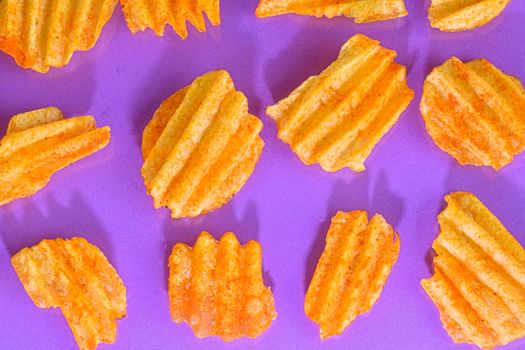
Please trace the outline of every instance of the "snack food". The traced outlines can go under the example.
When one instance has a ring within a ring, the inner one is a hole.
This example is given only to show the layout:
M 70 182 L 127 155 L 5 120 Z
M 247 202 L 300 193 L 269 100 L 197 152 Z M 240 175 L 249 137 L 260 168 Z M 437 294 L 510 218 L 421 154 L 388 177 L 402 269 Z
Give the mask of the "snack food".
M 379 42 L 361 34 L 357 34 L 347 41 L 340 52 L 338 59 L 319 75 L 310 77 L 286 98 L 266 110 L 267 114 L 277 122 L 279 138 L 288 144 L 305 164 L 319 163 L 324 170 L 332 172 L 348 167 L 355 171 L 365 171 L 364 162 L 376 144 L 387 131 L 394 125 L 413 97 L 413 92 L 406 84 L 406 68 L 393 62 L 397 52 L 381 47 Z
M 94 46 L 101 33 L 102 29 L 113 13 L 117 0 L 92 0 L 88 1 L 68 0 L 5 0 L 0 2 L 0 49 L 13 57 L 21 67 L 30 68 L 41 73 L 48 72 L 50 67 L 62 67 L 68 64 L 74 52 L 80 50 L 88 50 Z
M 169 288 L 170 310 L 172 318 L 177 323 L 186 322 L 191 326 L 196 336 L 200 338 L 211 336 L 218 336 L 227 341 L 245 337 L 255 338 L 263 333 L 276 317 L 273 296 L 270 287 L 265 287 L 262 275 L 262 251 L 258 242 L 250 241 L 245 246 L 241 246 L 235 235 L 230 232 L 217 241 L 207 232 L 201 232 L 193 248 L 181 243 L 176 244 L 169 259 L 170 274 L 169 279 Z
M 0 201 L 0 205 L 6 204 L 16 199 L 31 196 L 45 186 L 56 171 L 103 148 L 110 142 L 110 127 L 97 128 L 93 116 L 86 116 L 64 119 L 61 111 L 54 106 L 42 109 L 15 115 L 10 121 L 6 135 L 0 141 Z
M 350 212 L 338 212 L 332 219 L 331 225 L 326 238 L 326 247 L 319 261 L 306 295 L 304 307 L 306 315 L 313 321 L 320 325 L 320 337 L 324 339 L 342 333 L 356 317 L 370 310 L 379 297 L 393 266 L 398 258 L 400 247 L 400 241 L 399 237 L 381 215 L 377 214 L 369 222 L 367 213 L 363 211 L 354 211 Z
M 434 276 L 421 281 L 422 286 L 438 308 L 443 325 L 449 334 L 456 343 L 472 343 L 483 349 L 491 349 L 525 336 L 525 250 L 494 215 L 471 193 L 453 193 L 444 197 L 449 206 L 437 217 L 440 224 L 440 234 L 432 245 L 437 255 L 434 259 Z
M 421 112 L 429 133 L 438 146 L 453 157 L 462 165 L 490 166 L 497 170 L 510 163 L 516 155 L 525 150 L 525 91 L 517 78 L 506 74 L 484 59 L 477 59 L 464 64 L 457 57 L 453 57 L 432 71 L 425 80 L 423 95 L 420 106 Z
M 189 1 L 177 0 L 169 2 L 165 1 L 125 0 L 120 0 L 122 7 L 128 26 L 132 32 L 143 31 L 147 28 L 152 28 L 157 36 L 162 36 L 166 25 L 171 25 L 174 30 L 181 38 L 186 39 L 188 34 L 187 31 L 186 22 L 188 21 L 200 32 L 206 32 L 206 24 L 202 13 L 207 15 L 212 25 L 216 26 L 220 25 L 220 5 L 219 0 L 193 0 Z
M 264 143 L 258 135 L 263 125 L 258 118 L 248 113 L 248 105 L 246 97 L 236 89 L 228 72 L 221 70 L 210 72 L 198 78 L 189 86 L 177 92 L 162 103 L 143 133 L 142 148 L 144 162 L 142 173 L 148 193 L 153 197 L 155 207 L 165 206 L 171 209 L 172 218 L 193 217 L 215 209 L 223 205 L 237 193 L 252 173 L 261 153 Z
M 266 17 L 279 15 L 287 13 L 293 13 L 318 17 L 325 16 L 329 18 L 343 15 L 349 17 L 354 18 L 356 23 L 360 23 L 385 20 L 408 16 L 403 0 L 376 0 L 372 1 L 352 0 L 345 0 L 341 1 L 335 0 L 322 0 L 313 2 L 310 0 L 261 0 L 256 10 L 256 17 Z
M 83 238 L 44 240 L 32 247 L 23 249 L 11 258 L 12 264 L 28 295 L 39 308 L 60 308 L 70 327 L 80 350 L 91 350 L 96 349 L 99 343 L 113 343 L 116 337 L 117 325 L 116 321 L 126 315 L 126 288 L 117 273 L 100 250 Z
M 486 24 L 498 16 L 508 4 L 511 0 L 491 0 L 487 1 L 471 0 L 431 0 L 431 6 L 429 7 L 428 16 L 432 27 L 440 29 L 441 31 L 454 32 L 468 30 L 476 28 Z

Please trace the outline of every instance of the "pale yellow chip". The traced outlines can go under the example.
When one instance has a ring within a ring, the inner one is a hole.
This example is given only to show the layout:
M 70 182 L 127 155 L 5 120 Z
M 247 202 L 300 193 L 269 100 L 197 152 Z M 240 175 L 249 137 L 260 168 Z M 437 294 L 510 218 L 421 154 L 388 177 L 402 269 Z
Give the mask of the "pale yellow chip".
M 270 288 L 265 286 L 262 275 L 262 252 L 259 242 L 251 241 L 242 247 L 233 233 L 227 233 L 217 242 L 208 232 L 201 232 L 193 248 L 181 243 L 176 244 L 169 259 L 170 274 L 169 279 L 169 287 L 170 309 L 173 320 L 178 323 L 185 322 L 189 323 L 197 337 L 218 336 L 227 341 L 245 337 L 255 338 L 265 331 L 276 317 L 273 295 Z
M 168 23 L 181 38 L 186 39 L 188 35 L 186 23 L 188 21 L 200 32 L 206 32 L 206 26 L 204 14 L 206 14 L 212 25 L 216 26 L 220 25 L 220 0 L 178 0 L 168 1 L 146 0 L 120 0 L 122 7 L 128 26 L 133 33 L 146 30 L 146 28 L 152 28 L 157 35 L 163 36 L 165 27 Z
M 453 157 L 462 165 L 490 166 L 497 170 L 513 161 L 514 157 L 525 150 L 525 90 L 518 79 L 504 73 L 483 58 L 466 63 L 461 62 L 458 58 L 452 57 L 440 66 L 435 68 L 426 78 L 420 107 L 428 132 L 439 147 Z
M 369 221 L 366 211 L 355 211 L 351 212 L 338 212 L 332 219 L 331 225 L 326 238 L 326 247 L 319 261 L 306 295 L 304 307 L 306 315 L 313 321 L 320 325 L 320 337 L 324 339 L 342 333 L 354 320 L 358 316 L 370 310 L 379 297 L 393 266 L 397 260 L 400 248 L 400 241 L 399 237 L 381 215 L 376 215 Z
M 511 0 L 431 0 L 431 5 L 428 12 L 428 16 L 432 27 L 437 28 L 443 31 L 454 32 L 468 30 L 476 28 L 486 24 L 501 14 Z
M 267 114 L 277 122 L 279 138 L 286 142 L 305 164 L 319 163 L 324 170 L 332 172 L 347 167 L 355 171 L 365 171 L 364 163 L 374 147 L 385 133 L 396 123 L 401 113 L 406 109 L 414 94 L 406 83 L 406 68 L 393 62 L 397 52 L 382 47 L 379 42 L 358 33 L 345 43 L 336 61 L 318 76 L 312 76 L 286 98 L 266 110 Z
M 306 0 L 261 0 L 256 10 L 256 17 L 266 17 L 279 15 L 289 13 L 319 17 L 325 16 L 329 18 L 337 16 L 343 16 L 354 18 L 356 23 L 360 23 L 387 20 L 407 16 L 408 14 L 405 7 L 404 0 L 320 0 L 316 1 Z
M 104 26 L 111 17 L 118 0 L 2 0 L 0 4 L 0 49 L 13 57 L 21 67 L 30 68 L 41 73 L 47 72 L 50 67 L 62 67 L 68 64 L 74 52 L 80 50 L 88 50 L 94 46 Z
M 117 320 L 126 315 L 126 288 L 117 273 L 100 250 L 82 238 L 74 238 L 67 240 L 58 238 L 54 240 L 44 240 L 30 248 L 25 248 L 12 257 L 12 264 L 27 293 L 36 305 L 41 308 L 60 308 L 70 327 L 80 350 L 95 350 L 99 343 L 113 343 L 116 337 L 117 327 Z
M 198 78 L 189 86 L 179 91 L 164 101 L 144 130 L 142 144 L 144 162 L 142 173 L 148 193 L 153 197 L 156 209 L 162 206 L 170 208 L 173 218 L 194 217 L 222 206 L 234 196 L 245 183 L 253 171 L 261 153 L 264 143 L 259 134 L 263 126 L 258 118 L 248 113 L 248 103 L 245 95 L 236 90 L 228 72 L 222 70 L 210 72 Z
M 458 343 L 472 343 L 483 349 L 491 349 L 508 343 L 525 336 L 525 250 L 494 215 L 471 193 L 453 193 L 444 197 L 449 206 L 438 216 L 440 227 L 440 234 L 434 242 L 433 247 L 437 255 L 434 259 L 434 275 L 420 282 L 439 310 L 442 323 L 454 341 Z
M 45 186 L 56 171 L 103 148 L 110 142 L 110 127 L 97 128 L 93 116 L 86 116 L 64 119 L 60 110 L 54 107 L 46 108 L 16 115 L 10 121 L 7 133 L 0 141 L 0 205 L 6 204 L 16 199 L 31 196 Z

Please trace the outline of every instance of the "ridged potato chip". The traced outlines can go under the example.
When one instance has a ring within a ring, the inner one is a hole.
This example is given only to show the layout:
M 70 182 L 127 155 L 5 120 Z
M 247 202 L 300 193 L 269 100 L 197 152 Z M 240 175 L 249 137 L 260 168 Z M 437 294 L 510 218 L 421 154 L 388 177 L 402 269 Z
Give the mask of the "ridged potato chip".
M 432 0 L 428 13 L 429 20 L 432 27 L 440 29 L 441 31 L 454 32 L 473 29 L 484 25 L 496 18 L 503 11 L 511 0 Z
M 169 24 L 181 38 L 186 39 L 188 35 L 186 24 L 187 20 L 200 32 L 206 32 L 206 24 L 202 13 L 206 14 L 212 25 L 216 26 L 220 25 L 220 0 L 192 0 L 188 1 L 184 0 L 162 1 L 140 0 L 120 0 L 128 26 L 133 33 L 143 31 L 147 28 L 152 28 L 158 37 L 163 35 L 165 26 Z
M 477 59 L 464 64 L 457 57 L 453 57 L 432 71 L 425 80 L 423 94 L 420 107 L 428 132 L 439 147 L 453 157 L 462 165 L 490 166 L 497 170 L 513 161 L 514 157 L 525 150 L 525 90 L 518 79 L 501 71 L 485 59 Z
M 525 336 L 525 250 L 494 215 L 471 193 L 453 193 L 445 197 L 448 206 L 438 217 L 441 230 L 439 235 L 432 245 L 437 255 L 434 259 L 434 276 L 421 281 L 422 286 L 438 308 L 443 325 L 449 334 L 456 343 L 471 343 L 483 349 L 491 349 L 508 343 Z
M 27 293 L 36 305 L 41 308 L 60 308 L 70 327 L 80 350 L 95 350 L 99 343 L 113 343 L 116 337 L 117 327 L 117 319 L 123 318 L 126 314 L 126 289 L 118 274 L 98 248 L 82 238 L 74 238 L 66 240 L 58 238 L 53 240 L 44 240 L 32 247 L 25 248 L 12 257 L 12 264 Z
M 332 172 L 348 167 L 355 171 L 365 171 L 364 162 L 384 134 L 393 126 L 412 99 L 414 94 L 406 82 L 406 68 L 393 62 L 397 52 L 382 47 L 379 42 L 361 34 L 357 34 L 347 41 L 340 52 L 338 59 L 319 75 L 310 77 L 286 98 L 266 110 L 267 114 L 277 122 L 279 138 L 286 142 L 305 164 L 319 163 L 324 170 Z
M 325 16 L 329 18 L 345 15 L 343 16 L 354 18 L 356 23 L 360 23 L 387 20 L 407 16 L 408 14 L 403 0 L 369 0 L 365 1 L 361 0 L 322 0 L 318 1 L 304 0 L 261 0 L 256 10 L 256 16 L 261 18 L 289 13 L 319 17 Z
M 381 215 L 376 215 L 369 221 L 366 211 L 355 211 L 351 212 L 338 212 L 332 219 L 331 225 L 326 238 L 326 247 L 319 261 L 306 295 L 304 307 L 306 315 L 313 321 L 320 325 L 320 337 L 324 339 L 342 333 L 354 320 L 358 316 L 370 310 L 379 297 L 393 266 L 397 260 L 400 248 L 400 241 L 399 237 Z
M 88 50 L 94 46 L 105 24 L 111 17 L 118 0 L 2 0 L 0 4 L 0 49 L 13 57 L 21 67 L 30 68 L 41 73 L 48 72 L 50 67 L 62 67 L 68 64 L 74 52 L 80 50 Z
M 86 116 L 64 119 L 61 111 L 53 106 L 42 109 L 15 115 L 10 121 L 6 135 L 0 141 L 0 193 L 0 206 L 19 198 L 31 196 L 45 186 L 56 171 L 103 148 L 110 142 L 110 127 L 97 128 L 93 116 Z
M 245 337 L 255 338 L 265 331 L 276 317 L 273 296 L 270 287 L 265 287 L 262 275 L 262 251 L 258 242 L 252 240 L 242 247 L 233 233 L 227 233 L 217 242 L 208 232 L 201 232 L 193 248 L 181 243 L 176 244 L 169 259 L 170 274 L 169 279 L 169 288 L 170 310 L 173 320 L 178 323 L 185 322 L 189 324 L 198 338 L 217 336 L 227 341 Z
M 148 193 L 153 197 L 155 208 L 165 206 L 169 208 L 173 218 L 194 217 L 222 206 L 238 192 L 252 173 L 265 143 L 259 136 L 263 124 L 258 118 L 248 113 L 248 105 L 246 97 L 236 89 L 228 72 L 220 70 L 210 72 L 198 78 L 189 86 L 179 91 L 164 101 L 144 130 L 142 144 L 144 162 L 142 173 Z

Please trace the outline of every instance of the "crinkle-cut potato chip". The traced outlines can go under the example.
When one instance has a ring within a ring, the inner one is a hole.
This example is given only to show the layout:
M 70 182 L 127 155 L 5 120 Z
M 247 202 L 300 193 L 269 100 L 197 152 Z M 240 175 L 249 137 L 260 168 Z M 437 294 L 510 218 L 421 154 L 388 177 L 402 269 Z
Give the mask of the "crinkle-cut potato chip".
M 0 4 L 0 49 L 13 57 L 22 68 L 30 68 L 41 73 L 47 73 L 50 67 L 62 67 L 68 64 L 74 52 L 80 50 L 89 50 L 94 46 L 99 37 L 104 26 L 111 17 L 118 0 L 2 0 Z
M 480 200 L 470 193 L 453 193 L 444 197 L 449 206 L 438 216 L 440 227 L 440 234 L 433 243 L 433 248 L 436 253 L 434 260 L 434 275 L 421 281 L 422 286 L 439 310 L 441 321 L 451 337 L 457 343 L 471 343 L 483 349 L 491 349 L 508 343 L 525 336 L 525 251 L 518 241 L 512 236 L 497 218 L 483 204 Z
M 318 1 L 304 0 L 261 0 L 256 10 L 256 16 L 261 18 L 289 13 L 319 17 L 325 16 L 329 18 L 343 15 L 354 19 L 356 23 L 361 23 L 386 20 L 407 16 L 408 14 L 405 7 L 404 0 L 322 0 Z
M 181 38 L 186 39 L 188 35 L 186 23 L 188 21 L 200 32 L 206 32 L 206 25 L 203 13 L 206 14 L 212 25 L 217 26 L 221 24 L 220 15 L 220 0 L 176 0 L 168 1 L 146 0 L 120 0 L 122 7 L 128 26 L 133 33 L 151 28 L 159 36 L 163 36 L 165 27 L 168 23 Z
M 193 248 L 181 243 L 174 245 L 169 261 L 169 288 L 170 310 L 172 318 L 176 323 L 186 322 L 191 326 L 196 336 L 200 338 L 211 336 L 217 336 L 229 341 L 244 337 L 255 338 L 262 334 L 271 324 L 276 317 L 273 295 L 270 288 L 265 286 L 262 275 L 262 252 L 259 242 L 249 241 L 245 246 L 241 246 L 235 235 L 230 232 L 217 241 L 207 232 L 201 232 Z
M 144 161 L 142 172 L 148 193 L 153 197 L 155 209 L 164 206 L 170 208 L 172 218 L 194 217 L 220 207 L 232 198 L 245 183 L 253 171 L 261 153 L 264 143 L 259 134 L 263 126 L 258 118 L 248 113 L 248 104 L 245 95 L 236 90 L 228 72 L 221 70 L 210 72 L 197 78 L 191 85 L 177 92 L 162 103 L 152 119 L 145 128 L 142 140 L 142 149 Z
M 84 116 L 64 119 L 61 111 L 54 106 L 16 115 L 10 120 L 6 134 L 0 141 L 0 206 L 8 203 L 16 199 L 31 196 L 45 186 L 55 172 L 103 148 L 110 142 L 110 127 L 97 128 L 93 116 Z
M 429 20 L 432 27 L 440 29 L 441 31 L 454 32 L 473 29 L 484 25 L 496 18 L 503 11 L 511 0 L 432 0 L 428 13 Z
M 36 305 L 41 308 L 60 308 L 70 327 L 80 350 L 95 350 L 99 343 L 113 343 L 116 337 L 117 327 L 117 319 L 123 318 L 126 314 L 126 289 L 120 277 L 101 251 L 83 238 L 44 240 L 31 248 L 25 248 L 12 257 L 12 264 L 27 293 Z
M 306 295 L 304 307 L 306 315 L 313 321 L 320 325 L 320 337 L 324 339 L 340 334 L 353 322 L 356 317 L 370 310 L 379 297 L 393 266 L 397 260 L 400 249 L 400 241 L 399 237 L 381 215 L 377 214 L 369 221 L 366 211 L 354 211 L 350 212 L 338 212 L 332 219 L 331 225 L 327 235 L 325 249 L 319 261 Z
M 340 52 L 338 59 L 319 75 L 310 77 L 286 98 L 266 110 L 267 114 L 277 122 L 279 138 L 288 144 L 305 164 L 319 163 L 325 171 L 334 172 L 346 167 L 356 171 L 365 171 L 364 162 L 380 139 L 396 122 L 401 114 L 407 107 L 414 95 L 406 82 L 406 68 L 393 62 L 397 52 L 382 47 L 379 42 L 361 34 L 357 34 L 347 41 Z
M 464 64 L 457 57 L 452 57 L 440 66 L 436 67 L 426 78 L 420 108 L 428 131 L 437 146 L 452 156 L 462 165 L 490 166 L 497 170 L 513 161 L 514 157 L 525 150 L 525 90 L 518 79 L 501 71 L 485 59 L 477 59 Z

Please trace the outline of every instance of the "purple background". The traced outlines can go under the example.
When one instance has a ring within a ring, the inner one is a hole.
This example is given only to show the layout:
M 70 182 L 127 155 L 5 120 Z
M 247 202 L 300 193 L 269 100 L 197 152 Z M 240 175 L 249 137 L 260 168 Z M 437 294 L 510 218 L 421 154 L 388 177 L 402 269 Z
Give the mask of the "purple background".
M 33 197 L 0 207 L 0 349 L 75 349 L 74 339 L 59 310 L 37 309 L 29 299 L 8 261 L 16 251 L 48 238 L 82 235 L 102 249 L 127 285 L 128 316 L 119 322 L 116 344 L 101 345 L 99 349 L 244 349 L 248 348 L 279 349 L 466 349 L 470 346 L 455 346 L 440 324 L 437 312 L 418 283 L 430 274 L 429 251 L 438 230 L 436 216 L 444 206 L 443 195 L 460 189 L 476 193 L 520 241 L 525 244 L 525 155 L 519 155 L 513 163 L 498 172 L 486 168 L 460 167 L 451 157 L 437 149 L 426 132 L 418 108 L 424 76 L 453 54 L 466 61 L 482 56 L 525 82 L 525 2 L 514 0 L 499 18 L 477 30 L 460 33 L 443 33 L 430 28 L 426 15 L 427 1 L 407 1 L 410 17 L 381 23 L 355 25 L 349 18 L 319 19 L 289 15 L 265 19 L 254 17 L 257 0 L 222 0 L 222 25 L 202 34 L 191 28 L 189 38 L 184 42 L 170 30 L 160 39 L 150 31 L 134 35 L 127 29 L 119 6 L 93 50 L 75 54 L 70 65 L 43 75 L 19 68 L 9 56 L 0 53 L 0 131 L 2 135 L 11 115 L 50 105 L 59 106 L 67 116 L 93 114 L 100 125 L 112 126 L 112 142 L 108 148 L 56 174 L 49 185 Z M 265 125 L 262 136 L 267 143 L 259 163 L 246 186 L 228 205 L 210 214 L 191 220 L 171 220 L 167 209 L 155 210 L 140 177 L 140 139 L 143 128 L 161 101 L 202 74 L 216 68 L 227 68 L 239 89 L 247 94 L 251 112 L 261 117 Z M 367 172 L 357 174 L 347 169 L 333 174 L 323 172 L 319 166 L 304 166 L 288 147 L 276 138 L 276 126 L 264 113 L 264 107 L 284 97 L 310 75 L 317 74 L 336 58 L 341 45 L 358 31 L 372 37 L 400 53 L 397 61 L 407 66 L 409 84 L 416 92 L 415 99 L 394 128 L 382 139 L 367 162 Z M 167 290 L 167 255 L 176 241 L 192 244 L 200 230 L 208 230 L 217 237 L 230 230 L 238 234 L 242 243 L 255 238 L 263 244 L 265 280 L 273 288 L 278 316 L 267 332 L 257 339 L 225 343 L 216 338 L 196 339 L 188 325 L 176 325 L 170 320 Z M 304 294 L 322 249 L 330 218 L 336 211 L 358 209 L 382 213 L 401 235 L 402 251 L 379 301 L 370 312 L 358 318 L 344 334 L 321 343 L 317 326 L 303 314 Z M 525 349 L 525 340 L 520 340 L 504 349 Z

